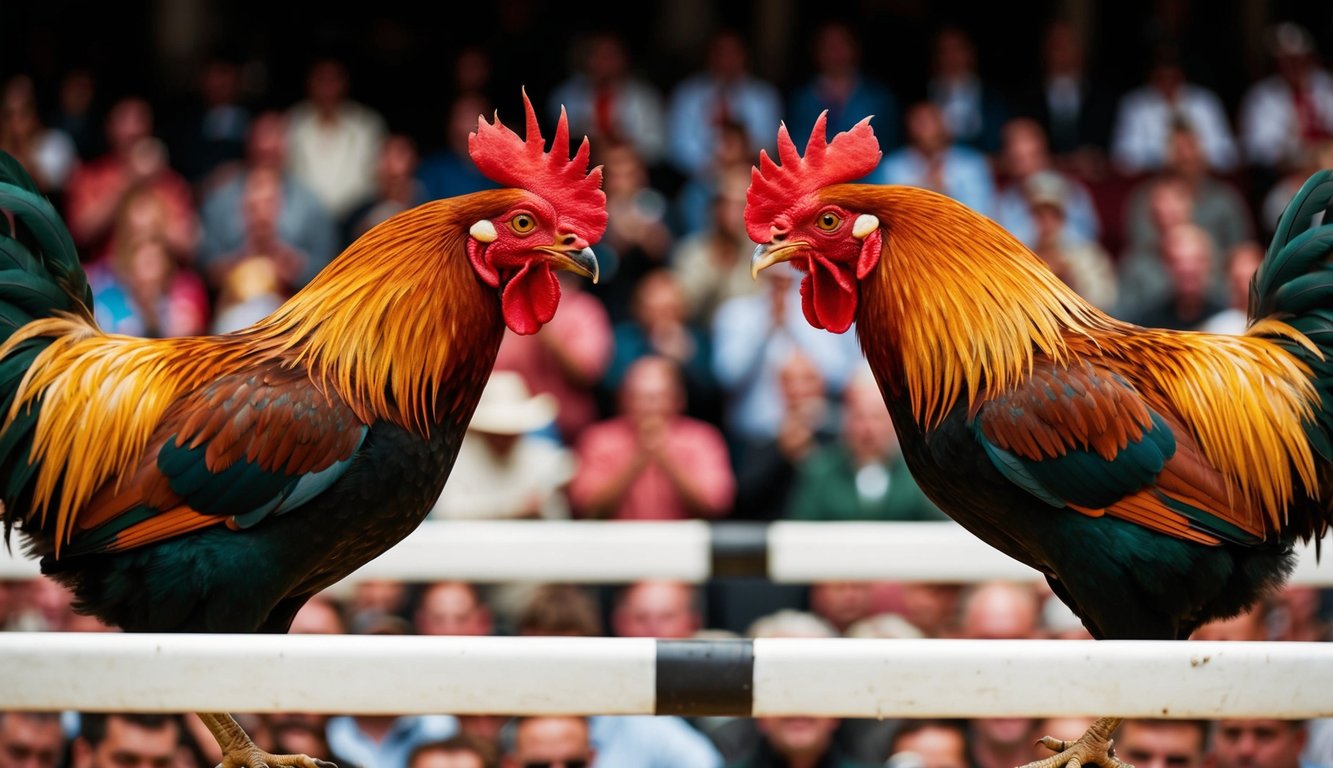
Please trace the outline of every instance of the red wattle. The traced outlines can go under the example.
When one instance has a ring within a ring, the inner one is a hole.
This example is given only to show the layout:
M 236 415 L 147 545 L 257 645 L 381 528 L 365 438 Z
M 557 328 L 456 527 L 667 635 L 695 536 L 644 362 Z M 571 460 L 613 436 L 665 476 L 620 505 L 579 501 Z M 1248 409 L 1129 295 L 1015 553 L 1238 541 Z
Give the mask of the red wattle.
M 813 259 L 808 275 L 804 278 L 801 288 L 804 312 L 811 324 L 834 333 L 843 333 L 849 329 L 855 318 L 857 303 L 856 283 L 846 269 L 825 261 Z
M 526 335 L 536 333 L 542 326 L 553 318 L 559 303 L 561 291 L 558 279 L 548 264 L 528 264 L 507 281 L 502 294 L 502 312 L 508 327 L 517 334 Z

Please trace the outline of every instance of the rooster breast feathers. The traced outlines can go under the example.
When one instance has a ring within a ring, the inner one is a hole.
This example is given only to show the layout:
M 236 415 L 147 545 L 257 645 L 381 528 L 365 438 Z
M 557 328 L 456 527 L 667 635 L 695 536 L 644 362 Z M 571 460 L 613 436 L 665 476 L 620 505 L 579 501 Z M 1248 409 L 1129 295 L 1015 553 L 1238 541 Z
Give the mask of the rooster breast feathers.
M 8 508 L 32 510 L 20 527 L 46 531 L 41 547 L 58 556 L 134 548 L 213 525 L 247 528 L 267 516 L 296 509 L 332 485 L 347 469 L 370 427 L 333 392 L 316 386 L 306 369 L 255 359 L 238 336 L 152 342 L 88 332 L 79 335 L 64 333 L 38 356 L 26 392 L 13 411 L 0 466 L 10 479 L 4 496 Z M 35 323 L 27 332 L 39 332 L 43 325 L 78 322 L 58 319 Z

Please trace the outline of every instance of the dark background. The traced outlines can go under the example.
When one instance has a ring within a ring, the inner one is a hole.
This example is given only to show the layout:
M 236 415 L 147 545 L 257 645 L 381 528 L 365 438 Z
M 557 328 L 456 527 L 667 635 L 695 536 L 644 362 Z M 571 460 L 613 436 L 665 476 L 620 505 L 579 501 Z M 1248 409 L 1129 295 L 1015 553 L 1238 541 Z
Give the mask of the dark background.
M 581 33 L 601 27 L 617 28 L 632 43 L 636 67 L 665 90 L 700 64 L 706 35 L 723 24 L 742 30 L 750 41 L 756 71 L 786 91 L 810 72 L 807 31 L 826 17 L 853 19 L 862 33 L 867 68 L 893 85 L 902 103 L 924 91 L 931 32 L 945 21 L 962 25 L 977 41 L 982 75 L 1003 91 L 1017 93 L 1037 72 L 1041 23 L 1059 14 L 1074 19 L 1084 32 L 1093 73 L 1110 88 L 1121 92 L 1142 80 L 1152 43 L 1163 36 L 1179 42 L 1190 77 L 1217 90 L 1233 111 L 1244 87 L 1264 72 L 1263 27 L 1279 18 L 1299 21 L 1313 32 L 1321 51 L 1333 51 L 1333 3 L 1286 0 L 1036 0 L 1016 3 L 999 0 L 854 0 L 815 3 L 807 0 L 574 2 L 507 0 L 474 3 L 373 0 L 337 10 L 332 3 L 235 0 L 121 0 L 98 3 L 49 0 L 5 4 L 0 19 L 0 70 L 32 74 L 44 99 L 50 99 L 64 71 L 85 66 L 96 73 L 102 102 L 130 92 L 144 96 L 166 112 L 189 96 L 198 66 L 208 54 L 221 50 L 246 62 L 249 101 L 256 106 L 288 106 L 300 98 L 306 62 L 318 53 L 343 55 L 351 65 L 354 97 L 382 111 L 392 129 L 410 133 L 427 149 L 439 141 L 439 118 L 451 94 L 450 73 L 456 51 L 465 44 L 485 44 L 494 60 L 493 95 L 503 114 L 518 107 L 518 87 L 526 86 L 536 102 L 567 73 Z

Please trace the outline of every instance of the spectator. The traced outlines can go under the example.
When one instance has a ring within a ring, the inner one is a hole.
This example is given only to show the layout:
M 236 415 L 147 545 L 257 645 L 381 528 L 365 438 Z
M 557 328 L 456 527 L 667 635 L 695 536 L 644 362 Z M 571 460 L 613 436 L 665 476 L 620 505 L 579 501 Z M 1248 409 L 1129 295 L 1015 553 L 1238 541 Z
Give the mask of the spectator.
M 126 765 L 145 766 L 149 768 L 169 768 L 176 764 L 178 749 L 182 742 L 182 728 L 178 716 L 162 714 L 98 713 L 86 712 L 79 715 L 79 735 L 71 744 L 71 768 L 119 768 Z
M 1272 25 L 1266 36 L 1274 71 L 1248 87 L 1243 95 L 1238 114 L 1239 132 L 1247 163 L 1256 175 L 1255 184 L 1259 191 L 1266 191 L 1279 177 L 1292 168 L 1303 165 L 1306 154 L 1317 142 L 1333 138 L 1333 74 L 1321 65 L 1312 35 L 1301 25 L 1288 21 Z
M 1064 232 L 1083 241 L 1096 241 L 1100 235 L 1099 216 L 1088 188 L 1075 177 L 1056 169 L 1049 151 L 1045 131 L 1033 118 L 1019 117 L 1006 122 L 1002 131 L 1003 142 L 1000 159 L 1005 181 L 997 195 L 995 217 L 998 223 L 1031 248 L 1037 244 L 1036 226 L 1029 202 L 1028 184 L 1034 177 L 1041 176 L 1058 179 L 1061 186 L 1064 215 Z
M 998 581 L 991 581 L 973 585 L 961 596 L 959 637 L 972 640 L 995 639 L 1005 640 L 1034 639 L 1039 635 L 1040 599 L 1031 585 Z M 1009 717 L 1005 718 L 975 718 L 969 721 L 969 745 L 972 761 L 976 768 L 1010 768 L 1027 763 L 1039 721 L 1029 717 Z
M 633 292 L 644 275 L 665 265 L 672 245 L 672 233 L 668 223 L 668 201 L 664 195 L 649 185 L 648 169 L 630 144 L 624 143 L 601 144 L 596 150 L 603 166 L 603 186 L 607 199 L 608 227 L 596 249 L 602 270 L 599 282 L 590 291 L 601 299 L 614 323 L 628 319 Z
M 620 415 L 591 426 L 577 442 L 578 467 L 569 490 L 576 514 L 589 518 L 632 519 L 665 519 L 714 518 L 728 514 L 734 499 L 735 483 L 722 433 L 713 425 L 683 415 L 686 406 L 679 368 L 668 358 L 650 356 L 639 359 L 628 369 L 619 395 Z
M 864 620 L 875 614 L 873 583 L 865 581 L 819 581 L 811 585 L 809 595 L 810 611 L 829 623 L 839 635 L 844 635 L 852 625 Z
M 65 132 L 75 144 L 79 159 L 86 161 L 96 157 L 105 150 L 105 137 L 102 131 L 105 104 L 101 103 L 100 84 L 93 70 L 83 66 L 76 66 L 62 73 L 58 88 L 57 103 L 51 121 L 52 127 Z
M 283 238 L 281 229 L 285 203 L 282 178 L 277 170 L 265 167 L 256 169 L 246 174 L 241 192 L 241 210 L 244 229 L 244 238 L 235 251 L 222 255 L 208 265 L 209 274 L 214 285 L 225 286 L 233 269 L 249 261 L 260 260 L 269 264 L 277 277 L 279 285 L 275 292 L 282 297 L 290 296 L 312 279 L 326 265 L 318 262 L 309 254 Z
M 66 197 L 66 219 L 69 229 L 85 260 L 95 262 L 108 255 L 116 216 L 130 192 L 144 186 L 159 197 L 165 210 L 164 237 L 173 253 L 182 256 L 192 254 L 198 238 L 198 222 L 193 205 L 192 191 L 187 181 L 170 167 L 165 146 L 153 133 L 153 109 L 146 100 L 136 97 L 125 97 L 114 104 L 106 119 L 107 152 L 76 167 L 70 177 Z
M 576 585 L 555 583 L 541 585 L 532 591 L 526 603 L 519 612 L 516 623 L 517 634 L 528 636 L 557 636 L 594 637 L 603 635 L 600 607 L 596 599 L 585 589 Z
M 1264 249 L 1258 242 L 1251 240 L 1240 242 L 1230 250 L 1227 260 L 1227 274 L 1230 293 L 1230 301 L 1227 307 L 1211 315 L 1199 326 L 1199 330 L 1206 332 L 1239 335 L 1244 333 L 1249 324 L 1248 304 L 1249 300 L 1249 290 L 1253 277 L 1264 257 Z
M 1167 265 L 1162 256 L 1163 243 L 1166 233 L 1182 225 L 1200 226 L 1190 185 L 1181 175 L 1168 171 L 1146 180 L 1143 190 L 1147 200 L 1140 213 L 1135 213 L 1149 223 L 1133 227 L 1129 247 L 1118 262 L 1118 315 L 1129 318 L 1167 301 L 1172 290 L 1172 284 Z M 1220 260 L 1206 267 L 1206 290 L 1212 303 L 1225 306 L 1229 300 L 1229 286 Z
M 761 285 L 750 274 L 750 263 L 754 245 L 745 230 L 743 215 L 750 178 L 750 164 L 732 164 L 719 167 L 710 191 L 707 220 L 697 226 L 688 225 L 686 234 L 675 242 L 669 258 L 670 268 L 679 281 L 688 318 L 702 328 L 711 328 L 717 308 L 730 297 L 755 293 Z
M 988 581 L 974 585 L 962 595 L 960 603 L 960 629 L 959 636 L 965 639 L 1033 639 L 1038 635 L 1040 600 L 1032 585 L 1000 581 Z
M 819 766 L 823 768 L 865 768 L 878 762 L 859 762 L 852 757 L 852 746 L 839 739 L 843 719 L 827 717 L 758 717 L 751 719 L 735 719 L 721 726 L 716 736 L 729 754 L 728 768 L 779 768 L 783 766 Z M 823 619 L 811 613 L 787 609 L 761 617 L 752 624 L 747 634 L 754 638 L 794 637 L 827 638 L 837 636 L 837 631 Z
M 1188 189 L 1191 200 L 1192 220 L 1206 230 L 1219 248 L 1225 251 L 1254 236 L 1253 227 L 1254 217 L 1246 200 L 1235 185 L 1211 172 L 1202 153 L 1197 134 L 1185 124 L 1175 125 L 1170 133 L 1168 155 L 1162 173 L 1177 176 Z M 1126 235 L 1129 242 L 1144 247 L 1154 247 L 1158 234 L 1147 211 L 1146 191 L 1151 182 L 1141 182 L 1129 191 L 1125 209 Z
M 336 222 L 342 224 L 355 205 L 373 193 L 375 167 L 386 133 L 385 120 L 376 110 L 351 99 L 349 74 L 343 61 L 332 57 L 319 57 L 307 67 L 306 97 L 289 110 L 287 167 L 312 190 Z
M 408 757 L 418 745 L 452 737 L 459 729 L 459 719 L 444 715 L 357 715 L 332 716 L 328 721 L 326 730 L 329 749 L 352 764 L 366 768 L 408 768 Z M 484 619 L 472 611 L 480 601 L 470 585 L 451 582 L 440 582 L 428 586 L 423 593 L 415 618 L 415 627 L 420 635 L 489 634 L 489 615 Z M 311 600 L 302 609 L 303 613 L 315 601 Z M 334 625 L 329 621 L 328 627 L 331 631 Z
M 946 719 L 912 719 L 902 721 L 891 740 L 885 768 L 969 768 L 967 752 L 967 721 Z
M 1228 305 L 1210 294 L 1211 273 L 1221 270 L 1212 239 L 1202 228 L 1189 224 L 1175 226 L 1166 232 L 1161 249 L 1161 258 L 1168 276 L 1171 291 L 1166 298 L 1135 313 L 1126 315 L 1125 320 L 1147 327 L 1183 330 L 1194 330 Z
M 1130 176 L 1161 170 L 1167 163 L 1172 128 L 1182 121 L 1197 136 L 1209 169 L 1217 173 L 1228 173 L 1237 168 L 1239 158 L 1229 118 L 1222 100 L 1214 91 L 1187 80 L 1174 47 L 1163 43 L 1156 51 L 1145 83 L 1127 92 L 1118 102 L 1112 130 L 1111 145 L 1112 161 L 1120 173 Z
M 572 134 L 589 136 L 594 147 L 610 143 L 628 143 L 648 167 L 655 167 L 663 160 L 666 138 L 665 134 L 664 95 L 654 83 L 633 69 L 631 53 L 622 34 L 608 29 L 598 29 L 589 33 L 585 39 L 572 47 L 577 59 L 572 73 L 553 90 L 548 111 L 553 124 L 562 107 L 567 111 Z
M 243 258 L 226 271 L 219 288 L 209 332 L 213 334 L 223 334 L 245 328 L 266 317 L 281 306 L 291 294 L 279 275 L 277 264 L 263 252 L 258 252 L 254 255 Z
M 1308 738 L 1306 720 L 1269 719 L 1220 719 L 1213 724 L 1210 757 L 1215 768 L 1303 768 L 1310 765 L 1300 759 Z
M 834 336 L 809 325 L 802 312 L 798 274 L 794 268 L 767 269 L 760 275 L 761 289 L 756 293 L 733 297 L 719 306 L 713 321 L 713 371 L 726 399 L 724 422 L 735 460 L 743 457 L 749 446 L 774 440 L 783 421 L 784 408 L 779 374 L 793 354 L 801 353 L 816 365 L 828 397 L 839 398 L 847 379 L 865 361 L 854 332 Z
M 630 768 L 720 768 L 722 759 L 708 737 L 696 730 L 683 718 L 674 716 L 625 716 L 603 715 L 589 718 L 592 742 L 602 765 Z M 588 636 L 601 635 L 601 625 L 595 604 L 587 593 L 568 585 L 545 585 L 534 592 L 520 616 L 520 634 Z M 653 619 L 647 625 L 649 632 L 660 626 L 664 632 L 679 632 L 679 621 L 657 612 L 661 620 Z M 633 620 L 626 631 L 635 632 L 645 627 L 641 622 Z M 554 606 L 547 603 L 554 598 Z
M 695 586 L 685 582 L 651 580 L 635 582 L 624 587 L 616 597 L 611 620 L 615 635 L 621 637 L 642 637 L 684 639 L 694 636 L 703 626 L 699 592 Z
M 345 243 L 350 243 L 380 223 L 396 214 L 417 206 L 429 200 L 424 186 L 416 177 L 419 157 L 415 141 L 405 134 L 392 133 L 385 140 L 380 150 L 375 171 L 375 189 L 371 195 L 349 212 L 342 238 Z
M 876 117 L 876 134 L 882 148 L 894 148 L 899 142 L 901 116 L 895 95 L 887 84 L 865 70 L 862 65 L 862 46 L 855 27 L 843 20 L 826 20 L 813 31 L 811 48 L 814 76 L 795 87 L 789 103 L 787 124 L 794 136 L 807 136 L 821 113 L 827 111 L 827 132 L 829 136 L 849 130 L 862 119 L 872 115 Z
M 949 519 L 931 503 L 917 485 L 904 460 L 891 417 L 877 383 L 868 368 L 863 367 L 848 383 L 843 392 L 841 433 L 835 443 L 815 449 L 799 464 L 787 506 L 788 519 L 813 521 L 824 520 L 862 521 L 871 520 L 944 520 Z
M 927 84 L 928 99 L 939 108 L 948 133 L 955 141 L 980 153 L 991 154 L 999 151 L 1001 127 L 1008 118 L 1010 108 L 1001 92 L 982 79 L 979 72 L 975 45 L 969 33 L 958 26 L 946 25 L 937 31 L 932 43 L 930 75 Z
M 375 633 L 406 620 L 408 613 L 409 589 L 405 582 L 393 579 L 368 578 L 356 581 L 346 605 L 346 612 L 349 631 L 359 634 Z M 411 628 L 409 624 L 401 634 L 411 634 Z
M 356 766 L 367 768 L 408 768 L 408 757 L 417 746 L 453 737 L 460 727 L 456 718 L 442 715 L 417 715 L 396 717 L 391 715 L 341 715 L 330 718 L 327 725 L 327 741 L 332 753 Z M 347 764 L 340 761 L 339 766 Z
M 499 768 L 496 746 L 484 740 L 464 734 L 459 734 L 447 739 L 423 743 L 416 746 L 408 756 L 407 768 Z
M 646 356 L 657 355 L 671 359 L 680 369 L 684 383 L 688 415 L 712 423 L 719 423 L 721 411 L 719 392 L 712 370 L 711 340 L 705 329 L 687 320 L 682 288 L 674 273 L 664 268 L 658 268 L 642 276 L 635 287 L 630 306 L 630 318 L 614 324 L 613 356 L 601 386 L 603 398 L 619 390 L 626 372 L 633 362 Z
M 177 167 L 198 193 L 206 193 L 212 181 L 214 172 L 242 159 L 252 114 L 243 101 L 241 62 L 225 53 L 208 55 L 200 67 L 189 103 L 184 106 L 171 130 L 169 142 Z
M 955 141 L 946 122 L 944 112 L 937 103 L 927 101 L 912 104 L 906 111 L 906 145 L 886 153 L 878 168 L 869 175 L 867 182 L 883 184 L 901 184 L 929 189 L 948 196 L 987 216 L 993 215 L 995 203 L 994 181 L 987 157 L 980 151 Z
M 105 259 L 88 265 L 87 273 L 94 300 L 94 314 L 102 328 L 110 332 L 136 336 L 161 337 L 196 335 L 206 330 L 210 315 L 206 284 L 202 277 L 171 249 L 169 212 L 166 203 L 152 188 L 144 186 L 127 191 L 115 216 L 110 248 Z
M 1158 720 L 1130 719 L 1122 723 L 1115 738 L 1116 751 L 1121 758 L 1139 768 L 1202 768 L 1206 761 L 1208 722 L 1203 720 Z
M 264 255 L 272 259 L 289 291 L 301 287 L 335 256 L 340 245 L 338 232 L 328 211 L 307 185 L 285 169 L 287 124 L 286 116 L 274 110 L 259 113 L 251 123 L 243 163 L 231 167 L 231 172 L 211 190 L 199 205 L 202 234 L 198 256 L 199 265 L 215 289 L 224 283 L 227 272 L 245 255 Z
M 549 768 L 590 768 L 595 765 L 596 751 L 593 747 L 589 720 L 585 717 L 565 716 L 534 716 L 518 718 L 515 726 L 513 747 L 503 760 L 503 768 L 531 768 L 535 766 L 545 766 Z M 603 764 L 613 766 L 618 764 L 608 762 Z
M 549 393 L 557 399 L 556 436 L 565 445 L 574 445 L 587 427 L 601 415 L 596 395 L 596 384 L 604 375 L 613 353 L 612 323 L 604 305 L 584 288 L 585 279 L 561 270 L 557 275 L 562 293 L 559 313 L 536 334 L 524 335 L 505 332 L 493 370 L 513 370 L 522 376 L 529 390 L 535 393 Z
M 492 620 L 490 611 L 476 587 L 468 583 L 459 581 L 442 581 L 428 585 L 421 594 L 414 616 L 414 625 L 418 634 L 436 636 L 486 636 L 492 634 Z
M 709 229 L 719 229 L 728 232 L 739 231 L 743 240 L 749 242 L 743 227 L 743 204 L 757 152 L 753 147 L 743 125 L 733 120 L 726 120 L 717 125 L 712 161 L 700 172 L 683 180 L 674 196 L 671 225 L 678 238 L 692 238 Z M 733 185 L 739 185 L 741 206 L 724 215 L 735 217 L 718 220 L 723 214 L 717 210 L 716 205 L 719 196 L 733 190 Z
M 1031 176 L 1024 182 L 1022 190 L 1034 229 L 1033 250 L 1063 281 L 1096 307 L 1105 311 L 1114 311 L 1118 300 L 1118 288 L 1115 262 L 1098 242 L 1073 232 L 1066 221 L 1071 188 L 1066 178 L 1052 171 L 1042 171 Z
M 359 766 L 330 749 L 327 736 L 328 724 L 331 718 L 328 714 L 283 712 L 279 713 L 263 713 L 258 716 L 260 727 L 253 735 L 267 735 L 267 742 L 263 748 L 273 754 L 297 754 L 323 757 L 341 768 L 371 768 L 367 766 Z M 207 739 L 209 735 L 205 728 L 199 738 Z M 215 758 L 220 759 L 219 751 Z
M 1084 37 L 1072 22 L 1057 18 L 1047 24 L 1042 37 L 1040 77 L 1034 88 L 1023 96 L 1023 112 L 1037 121 L 1049 138 L 1051 149 L 1062 169 L 1084 178 L 1100 178 L 1104 173 L 1109 132 L 1115 105 L 1113 97 L 1100 78 L 1093 78 L 1087 69 Z
M 304 603 L 296 613 L 288 630 L 288 634 L 331 634 L 338 635 L 346 633 L 346 625 L 339 606 L 329 597 L 321 593 L 317 593 Z
M 0 712 L 0 768 L 57 768 L 63 759 L 66 745 L 59 712 Z
M 441 199 L 495 187 L 496 183 L 484 176 L 471 159 L 468 149 L 468 136 L 477 130 L 479 118 L 489 115 L 494 109 L 491 101 L 480 93 L 464 92 L 451 101 L 444 123 L 444 144 L 424 156 L 417 170 L 417 177 L 424 187 L 426 199 Z
M 728 121 L 734 121 L 744 126 L 752 147 L 772 147 L 775 140 L 775 128 L 780 122 L 782 112 L 781 95 L 774 84 L 751 73 L 745 37 L 733 30 L 723 29 L 713 34 L 709 41 L 704 68 L 688 75 L 670 93 L 667 108 L 667 158 L 686 179 L 704 172 L 713 159 L 718 126 Z
M 432 512 L 432 517 L 443 519 L 502 519 L 525 518 L 566 519 L 570 514 L 565 489 L 573 473 L 574 461 L 571 451 L 539 432 L 554 424 L 557 408 L 556 398 L 548 394 L 530 394 L 521 376 L 511 371 L 496 371 L 491 376 L 474 413 L 448 481 Z
M 67 133 L 57 128 L 44 125 L 38 109 L 34 83 L 29 76 L 20 74 L 7 78 L 0 96 L 0 149 L 14 156 L 30 174 L 41 191 L 59 205 L 63 200 L 65 186 L 79 158 L 76 146 Z
M 823 377 L 817 366 L 803 353 L 792 354 L 778 371 L 778 381 L 783 407 L 777 434 L 770 440 L 756 440 L 747 445 L 737 461 L 737 500 L 733 518 L 755 520 L 774 520 L 786 514 L 798 470 L 815 452 L 825 450 L 837 440 L 840 426 L 837 409 L 827 396 Z
M 1317 586 L 1292 584 L 1288 583 L 1275 593 L 1269 619 L 1273 628 L 1273 640 L 1301 642 L 1325 642 L 1330 640 L 1327 623 L 1320 613 L 1321 590 Z
M 94 617 L 75 612 L 72 592 L 50 577 L 43 575 L 20 583 L 15 607 L 6 628 L 14 630 L 63 632 L 78 631 L 114 632 L 119 630 L 103 623 Z

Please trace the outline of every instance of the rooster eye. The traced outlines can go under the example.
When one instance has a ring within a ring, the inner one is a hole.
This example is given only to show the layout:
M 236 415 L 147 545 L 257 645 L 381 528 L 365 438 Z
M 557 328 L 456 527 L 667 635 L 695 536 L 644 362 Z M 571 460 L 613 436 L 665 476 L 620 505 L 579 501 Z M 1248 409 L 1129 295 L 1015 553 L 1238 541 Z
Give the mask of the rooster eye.
M 536 226 L 536 219 L 532 215 L 525 213 L 519 213 L 510 220 L 509 225 L 514 232 L 521 235 L 531 232 Z
M 832 231 L 837 229 L 840 225 L 842 221 L 841 217 L 837 214 L 831 211 L 825 211 L 818 216 L 816 220 L 816 225 L 820 230 L 827 231 Z

